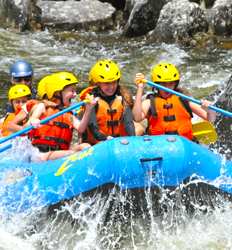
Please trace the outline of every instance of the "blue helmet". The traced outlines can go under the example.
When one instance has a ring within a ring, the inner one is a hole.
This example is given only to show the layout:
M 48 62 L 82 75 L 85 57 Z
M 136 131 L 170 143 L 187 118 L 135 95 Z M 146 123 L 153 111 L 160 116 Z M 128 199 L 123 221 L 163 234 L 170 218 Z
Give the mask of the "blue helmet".
M 24 77 L 33 76 L 33 69 L 31 64 L 26 61 L 23 60 L 19 60 L 15 62 L 10 68 L 10 73 L 11 77 L 15 78 L 20 77 Z

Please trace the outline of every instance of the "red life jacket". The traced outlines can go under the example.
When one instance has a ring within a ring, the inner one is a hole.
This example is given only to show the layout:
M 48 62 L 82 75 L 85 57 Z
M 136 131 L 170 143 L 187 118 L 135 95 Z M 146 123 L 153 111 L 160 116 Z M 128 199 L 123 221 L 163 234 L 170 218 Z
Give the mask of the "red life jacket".
M 191 140 L 193 139 L 192 125 L 191 121 L 192 115 L 191 109 L 188 103 L 183 101 L 175 95 L 172 95 L 166 99 L 160 98 L 162 97 L 156 96 L 150 97 L 151 103 L 151 107 L 149 113 L 147 117 L 148 121 L 148 134 L 151 135 L 174 134 L 178 134 L 187 138 Z
M 71 141 L 72 141 L 73 129 L 73 116 L 71 112 L 68 112 L 55 118 L 38 128 L 32 130 L 30 134 L 30 136 L 33 145 L 38 146 L 43 145 L 55 148 L 58 150 L 65 150 L 69 149 Z M 41 120 L 54 114 L 60 111 L 59 109 L 52 107 L 48 107 L 45 114 L 43 114 L 40 118 Z

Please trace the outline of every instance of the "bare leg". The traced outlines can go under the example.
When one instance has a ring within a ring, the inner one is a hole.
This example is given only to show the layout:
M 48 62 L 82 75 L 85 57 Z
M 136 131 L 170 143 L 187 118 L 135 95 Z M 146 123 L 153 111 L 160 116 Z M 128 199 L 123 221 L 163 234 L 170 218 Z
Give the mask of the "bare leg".
M 143 121 L 141 122 L 134 122 L 135 128 L 135 134 L 138 136 L 140 136 L 144 134 L 146 129 L 145 128 L 144 123 L 143 125 Z
M 78 151 L 80 151 L 86 148 L 91 147 L 91 145 L 87 143 L 83 143 L 81 144 L 77 144 L 73 145 L 71 149 L 69 150 L 63 150 L 51 151 L 44 153 L 40 153 L 39 160 L 40 158 L 40 161 L 54 160 L 60 158 L 70 155 Z
M 40 153 L 40 155 L 39 159 L 42 161 L 53 160 L 63 157 L 70 155 L 76 152 L 72 150 L 58 150 L 56 151 L 51 151 L 44 153 Z
M 87 143 L 82 143 L 80 144 L 74 144 L 71 148 L 71 150 L 76 151 L 80 151 L 86 148 L 92 147 L 91 146 L 91 145 Z

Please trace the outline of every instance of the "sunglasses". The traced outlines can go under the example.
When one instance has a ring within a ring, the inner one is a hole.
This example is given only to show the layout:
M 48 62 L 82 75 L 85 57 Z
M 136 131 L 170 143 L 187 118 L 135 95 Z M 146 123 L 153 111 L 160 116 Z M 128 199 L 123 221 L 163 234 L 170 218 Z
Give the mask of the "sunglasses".
M 13 78 L 13 82 L 17 83 L 26 82 L 31 82 L 32 81 L 32 77 L 30 76 L 26 77 L 17 77 Z

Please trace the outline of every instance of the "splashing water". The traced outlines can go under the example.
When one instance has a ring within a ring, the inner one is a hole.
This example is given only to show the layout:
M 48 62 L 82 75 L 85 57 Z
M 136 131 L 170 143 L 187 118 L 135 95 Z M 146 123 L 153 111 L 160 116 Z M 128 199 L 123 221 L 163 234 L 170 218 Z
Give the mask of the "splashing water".
M 21 241 L 22 239 L 21 247 L 25 243 L 30 244 L 36 249 L 142 249 L 188 249 L 190 244 L 192 249 L 229 249 L 232 244 L 231 237 L 228 237 L 231 230 L 231 204 L 222 202 L 221 204 L 223 208 L 217 206 L 213 210 L 208 207 L 207 211 L 199 208 L 192 214 L 187 212 L 187 209 L 176 194 L 175 201 L 169 197 L 168 193 L 162 191 L 159 195 L 161 199 L 161 204 L 153 198 L 159 193 L 149 190 L 140 195 L 128 192 L 123 193 L 115 189 L 105 196 L 98 192 L 91 197 L 80 197 L 70 202 L 63 203 L 59 209 L 55 207 L 42 213 L 31 214 L 24 223 L 23 231 L 16 233 Z M 22 217 L 21 220 L 26 219 Z
M 12 161 L 12 160 L 20 163 L 27 162 L 35 161 L 39 161 L 39 151 L 37 148 L 33 147 L 30 140 L 25 136 L 26 137 L 18 137 L 11 141 L 12 147 L 2 153 L 1 154 L 1 160 L 4 161 L 8 161 L 6 160 Z M 9 144 L 9 142 L 5 142 L 7 143 L 2 144 L 2 146 Z
M 134 193 L 127 191 L 123 193 L 116 188 L 109 192 L 96 191 L 93 195 L 80 197 L 69 202 L 63 203 L 58 207 L 39 209 L 26 214 L 17 214 L 3 215 L 0 208 L 1 219 L 0 234 L 0 249 L 89 249 L 134 249 L 138 250 L 151 249 L 189 249 L 193 250 L 210 249 L 232 249 L 231 233 L 232 229 L 231 203 L 222 196 L 209 193 L 207 198 L 203 183 L 200 191 L 197 181 L 192 180 L 191 184 L 183 186 L 176 190 L 158 190 L 147 189 L 144 193 L 140 190 Z M 197 88 L 196 95 L 208 86 L 216 86 L 221 85 L 223 91 L 225 81 L 231 73 L 232 62 L 231 51 L 215 49 L 209 53 L 204 49 L 199 49 L 190 50 L 174 45 L 148 43 L 145 39 L 124 40 L 114 34 L 112 36 L 103 34 L 99 36 L 83 33 L 78 34 L 77 40 L 72 34 L 53 34 L 47 31 L 39 33 L 16 34 L 9 31 L 1 30 L 0 35 L 0 50 L 1 80 L 4 84 L 0 94 L 4 103 L 6 99 L 6 82 L 9 66 L 17 58 L 23 57 L 32 63 L 35 69 L 35 82 L 46 73 L 61 70 L 70 70 L 76 72 L 83 83 L 88 79 L 88 73 L 91 66 L 98 58 L 109 57 L 119 62 L 122 70 L 122 82 L 129 86 L 134 92 L 135 88 L 133 81 L 135 73 L 144 72 L 150 79 L 150 68 L 160 60 L 169 60 L 179 66 L 181 73 L 181 82 L 191 90 Z M 12 149 L 2 153 L 0 162 L 14 159 L 19 165 L 32 160 L 37 160 L 38 152 L 25 137 L 12 141 L 13 145 Z M 206 90 L 205 96 L 210 93 L 212 88 Z M 218 180 L 220 185 L 223 178 Z

